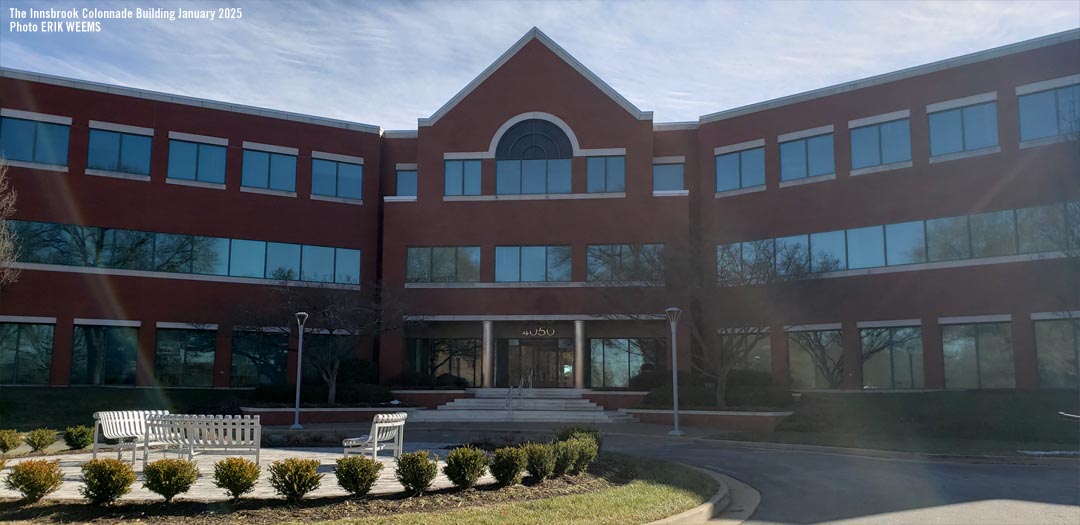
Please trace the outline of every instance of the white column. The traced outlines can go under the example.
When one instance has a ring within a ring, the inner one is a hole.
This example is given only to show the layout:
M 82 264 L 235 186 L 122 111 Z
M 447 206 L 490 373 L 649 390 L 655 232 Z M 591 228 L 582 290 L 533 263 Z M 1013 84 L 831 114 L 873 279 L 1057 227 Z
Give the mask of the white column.
M 485 389 L 494 387 L 494 349 L 493 326 L 493 321 L 483 321 L 482 358 L 482 385 Z
M 585 320 L 574 320 L 574 387 L 580 389 L 585 388 L 585 363 L 586 357 L 585 324 Z

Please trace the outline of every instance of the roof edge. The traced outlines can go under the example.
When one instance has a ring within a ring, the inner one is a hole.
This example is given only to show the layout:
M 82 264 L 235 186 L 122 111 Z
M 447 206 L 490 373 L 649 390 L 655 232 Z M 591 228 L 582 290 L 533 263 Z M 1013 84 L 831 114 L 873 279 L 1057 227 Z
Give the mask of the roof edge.
M 1001 57 L 1068 42 L 1080 39 L 1080 28 L 1078 28 L 1002 46 L 882 74 L 769 100 L 709 114 L 699 117 L 699 124 L 709 123 L 785 106 L 910 78 Z
M 538 28 L 534 26 L 484 70 L 428 118 L 418 118 L 418 127 L 431 126 L 435 124 L 481 84 L 491 76 L 514 56 L 527 44 L 534 39 L 540 42 L 580 74 L 592 83 L 627 112 L 639 120 L 652 120 L 652 111 L 642 111 L 579 61 Z
M 64 77 L 4 67 L 0 67 L 0 77 L 48 84 L 164 102 L 173 103 L 231 112 L 332 127 L 381 135 L 384 130 L 379 126 L 343 120 L 271 109 L 186 96 Z

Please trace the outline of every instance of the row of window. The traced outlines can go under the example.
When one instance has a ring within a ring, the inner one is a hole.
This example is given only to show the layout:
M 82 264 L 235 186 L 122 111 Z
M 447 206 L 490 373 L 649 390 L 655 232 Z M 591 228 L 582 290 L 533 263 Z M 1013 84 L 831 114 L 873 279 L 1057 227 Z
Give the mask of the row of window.
M 571 159 L 513 159 L 496 161 L 496 195 L 541 194 L 567 194 L 572 192 Z M 587 164 L 587 193 L 625 192 L 625 156 L 620 156 L 589 158 Z M 473 196 L 481 194 L 481 160 L 444 160 L 444 196 Z M 416 196 L 416 170 L 398 170 L 397 175 L 397 196 Z
M 0 120 L 0 153 L 11 160 L 66 166 L 68 162 L 68 141 L 70 126 L 3 116 Z M 152 136 L 99 129 L 91 129 L 89 134 L 87 168 L 97 170 L 146 176 L 150 175 Z M 218 184 L 226 183 L 226 146 L 174 139 L 170 139 L 167 178 Z M 245 187 L 296 192 L 297 155 L 243 149 L 241 185 Z M 312 158 L 312 194 L 358 200 L 362 198 L 363 165 L 359 164 Z
M 992 323 L 941 325 L 945 385 L 946 389 L 974 389 L 1013 388 L 1015 384 L 1011 324 L 1007 322 Z M 925 387 L 922 336 L 921 327 L 860 328 L 862 382 L 864 389 L 920 389 Z M 838 330 L 788 332 L 789 370 L 792 387 L 798 389 L 841 389 L 847 364 L 844 360 L 841 334 Z M 1080 321 L 1064 319 L 1035 321 L 1036 347 L 1040 387 L 1045 388 L 1080 388 Z M 755 343 L 741 367 L 767 372 L 771 371 L 771 350 L 769 337 L 764 336 Z
M 628 245 L 588 245 L 587 250 L 587 281 L 639 282 L 660 282 L 663 278 L 663 245 L 658 244 Z M 496 246 L 495 251 L 495 282 L 571 282 L 572 252 L 571 246 Z M 457 283 L 480 282 L 480 248 L 476 246 L 464 247 L 411 247 L 407 249 L 406 281 L 413 283 Z
M 875 226 L 722 245 L 717 246 L 717 271 L 720 281 L 732 283 L 760 279 L 774 272 L 783 275 L 803 276 L 822 272 L 1025 254 L 1045 253 L 1080 247 L 1080 201 L 1070 203 Z
M 26 221 L 9 221 L 20 244 L 18 262 L 180 273 L 351 284 L 360 283 L 361 251 L 342 248 L 211 237 Z

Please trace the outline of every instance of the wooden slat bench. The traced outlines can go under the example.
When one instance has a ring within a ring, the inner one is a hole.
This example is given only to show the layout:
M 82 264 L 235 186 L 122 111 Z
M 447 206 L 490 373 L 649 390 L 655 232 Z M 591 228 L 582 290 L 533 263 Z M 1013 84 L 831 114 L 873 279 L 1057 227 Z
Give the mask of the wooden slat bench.
M 106 411 L 96 412 L 92 415 L 95 421 L 94 430 L 94 441 L 92 447 L 93 458 L 96 460 L 98 449 L 117 449 L 117 458 L 121 459 L 124 448 L 132 448 L 132 462 L 134 463 L 139 442 L 145 438 L 147 417 L 166 415 L 170 413 L 166 410 L 140 410 L 138 411 Z M 99 437 L 118 441 L 116 445 L 99 442 Z
M 144 467 L 148 460 L 150 444 L 165 444 L 164 453 L 173 452 L 191 459 L 197 450 L 222 450 L 230 453 L 245 454 L 254 454 L 256 463 L 259 463 L 261 443 L 261 425 L 259 416 L 184 415 L 168 414 L 148 417 L 147 430 L 144 436 Z
M 401 455 L 403 447 L 403 430 L 407 416 L 407 413 L 375 414 L 369 435 L 343 440 L 344 453 L 345 457 L 352 453 L 358 453 L 362 455 L 366 452 L 371 452 L 371 459 L 376 459 L 379 450 L 391 450 L 394 458 Z

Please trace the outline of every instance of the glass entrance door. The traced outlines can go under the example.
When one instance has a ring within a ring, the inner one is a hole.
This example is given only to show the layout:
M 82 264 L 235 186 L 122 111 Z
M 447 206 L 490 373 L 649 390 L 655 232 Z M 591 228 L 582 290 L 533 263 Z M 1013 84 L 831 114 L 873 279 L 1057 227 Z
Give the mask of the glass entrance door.
M 573 343 L 571 339 L 538 339 L 498 339 L 496 357 L 496 386 L 503 387 L 524 385 L 527 389 L 530 385 L 535 388 L 568 388 L 573 386 Z

